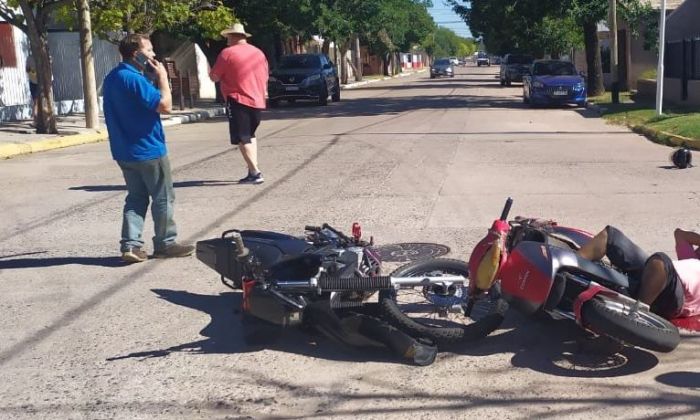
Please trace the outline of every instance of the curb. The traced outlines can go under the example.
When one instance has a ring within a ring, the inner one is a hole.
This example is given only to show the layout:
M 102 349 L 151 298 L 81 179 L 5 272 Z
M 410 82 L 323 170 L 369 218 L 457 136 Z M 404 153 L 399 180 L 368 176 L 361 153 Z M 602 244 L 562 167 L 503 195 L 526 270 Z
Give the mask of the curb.
M 682 136 L 655 129 L 641 125 L 638 125 L 631 127 L 634 132 L 643 135 L 652 141 L 663 145 L 679 147 L 680 146 L 685 146 L 694 150 L 700 150 L 700 140 L 689 138 Z
M 91 132 L 40 139 L 36 141 L 0 144 L 0 159 L 8 159 L 15 156 L 74 146 L 84 144 L 101 142 L 108 139 L 108 134 L 106 129 L 102 129 Z M 162 121 L 163 128 L 182 124 L 191 123 L 214 117 L 225 113 L 225 107 L 195 111 L 185 114 L 178 114 Z
M 341 90 L 353 89 L 361 86 L 386 80 L 390 80 L 395 78 L 406 77 L 425 72 L 428 70 L 426 69 L 422 69 L 414 72 L 400 73 L 396 75 L 390 76 L 386 76 L 378 79 L 374 79 L 357 82 L 344 85 L 341 85 Z

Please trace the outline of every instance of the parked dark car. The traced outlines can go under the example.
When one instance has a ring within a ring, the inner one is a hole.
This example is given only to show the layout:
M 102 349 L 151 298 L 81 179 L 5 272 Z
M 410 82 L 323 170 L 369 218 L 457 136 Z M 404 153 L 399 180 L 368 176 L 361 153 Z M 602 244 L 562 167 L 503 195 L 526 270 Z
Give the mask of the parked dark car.
M 286 100 L 291 103 L 297 100 L 312 100 L 317 101 L 319 105 L 327 105 L 329 95 L 334 103 L 340 100 L 340 84 L 336 68 L 327 56 L 323 54 L 297 54 L 282 57 L 278 65 L 271 73 L 268 83 L 269 106 L 273 107 L 278 105 L 280 100 Z
M 430 72 L 430 78 L 432 79 L 441 76 L 454 77 L 454 67 L 449 58 L 442 58 L 434 61 L 431 67 Z
M 537 60 L 532 65 L 528 75 L 524 76 L 523 87 L 523 101 L 532 105 L 565 104 L 575 104 L 582 107 L 586 107 L 587 93 L 585 80 L 571 62 L 559 60 Z
M 501 86 L 510 86 L 512 82 L 522 82 L 524 73 L 525 75 L 533 61 L 533 57 L 525 54 L 506 54 L 501 62 L 499 79 Z

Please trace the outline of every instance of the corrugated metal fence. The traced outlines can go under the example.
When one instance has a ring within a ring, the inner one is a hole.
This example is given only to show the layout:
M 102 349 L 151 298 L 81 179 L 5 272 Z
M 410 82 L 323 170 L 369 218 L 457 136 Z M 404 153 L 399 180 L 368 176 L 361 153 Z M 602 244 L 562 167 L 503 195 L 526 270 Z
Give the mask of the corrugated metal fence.
M 74 112 L 82 112 L 84 108 L 82 86 L 82 72 L 80 60 L 79 34 L 74 32 L 49 32 L 49 48 L 52 59 L 53 82 L 54 96 L 58 113 L 63 114 Z M 31 99 L 29 93 L 28 81 L 25 69 L 26 58 L 29 52 L 29 45 L 26 37 L 20 30 L 15 30 L 14 34 L 17 59 L 17 67 L 10 69 L 2 69 L 0 96 L 0 121 L 30 118 Z M 104 40 L 93 39 L 93 49 L 98 95 L 101 96 L 102 83 L 107 73 L 118 64 L 121 59 L 116 46 Z

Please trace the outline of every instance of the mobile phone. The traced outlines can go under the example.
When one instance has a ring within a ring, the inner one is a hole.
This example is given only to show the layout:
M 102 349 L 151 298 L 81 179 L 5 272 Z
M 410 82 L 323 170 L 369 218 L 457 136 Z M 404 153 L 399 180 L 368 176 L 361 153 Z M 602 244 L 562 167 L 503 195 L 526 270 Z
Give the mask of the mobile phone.
M 134 58 L 136 63 L 140 66 L 146 71 L 150 72 L 154 70 L 153 69 L 149 62 L 149 58 L 143 53 L 139 51 L 135 54 Z

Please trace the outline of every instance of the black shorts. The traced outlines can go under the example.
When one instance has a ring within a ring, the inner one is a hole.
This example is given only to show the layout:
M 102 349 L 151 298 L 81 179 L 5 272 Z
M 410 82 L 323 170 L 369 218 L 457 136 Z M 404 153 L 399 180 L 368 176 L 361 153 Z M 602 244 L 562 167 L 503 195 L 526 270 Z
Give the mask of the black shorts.
M 239 103 L 231 98 L 227 98 L 227 113 L 229 124 L 230 140 L 231 144 L 236 145 L 240 143 L 250 143 L 252 138 L 255 138 L 255 134 L 256 130 L 260 124 L 261 118 L 261 110 L 246 106 Z
M 659 252 L 649 256 L 620 231 L 614 227 L 607 225 L 606 230 L 608 237 L 606 248 L 606 255 L 612 264 L 614 266 L 628 275 L 630 286 L 629 290 L 632 297 L 638 296 L 644 268 L 648 261 L 654 258 L 659 259 L 663 262 L 667 276 L 665 287 L 651 306 L 651 311 L 669 319 L 678 315 L 684 303 L 684 297 L 683 288 L 670 258 L 664 253 Z

